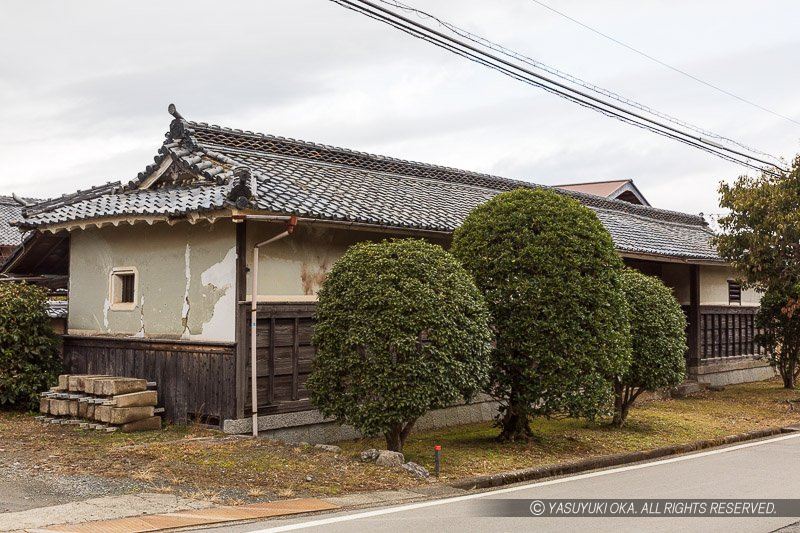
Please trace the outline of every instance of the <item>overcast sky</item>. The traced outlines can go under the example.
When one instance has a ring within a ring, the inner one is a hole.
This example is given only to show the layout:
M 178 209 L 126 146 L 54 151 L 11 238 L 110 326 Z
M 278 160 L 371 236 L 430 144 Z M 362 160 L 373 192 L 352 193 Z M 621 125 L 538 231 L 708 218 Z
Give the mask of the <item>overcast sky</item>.
M 0 193 L 48 197 L 115 180 L 129 181 L 152 160 L 168 128 L 167 104 L 171 102 L 189 119 L 502 175 L 545 184 L 632 177 L 654 206 L 690 212 L 717 213 L 717 183 L 745 172 L 741 167 L 602 116 L 505 77 L 323 0 L 201 1 L 1 1 L 0 12 Z M 667 62 L 800 121 L 800 31 L 800 2 L 793 0 L 612 1 L 608 0 L 547 0 L 555 7 Z M 528 0 L 404 0 L 537 59 L 666 112 L 780 156 L 791 158 L 799 149 L 800 127 L 720 94 L 611 43 Z

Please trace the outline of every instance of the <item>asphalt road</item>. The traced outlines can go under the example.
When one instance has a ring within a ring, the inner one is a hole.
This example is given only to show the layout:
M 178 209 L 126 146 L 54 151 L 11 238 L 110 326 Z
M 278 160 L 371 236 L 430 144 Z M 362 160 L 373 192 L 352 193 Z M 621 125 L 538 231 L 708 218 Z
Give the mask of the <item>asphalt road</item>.
M 627 531 L 695 531 L 732 533 L 738 531 L 771 532 L 797 523 L 800 517 L 719 518 L 659 517 L 550 518 L 529 516 L 517 518 L 479 516 L 487 506 L 487 500 L 502 498 L 539 499 L 562 498 L 748 498 L 800 498 L 800 434 L 789 435 L 689 455 L 530 484 L 522 484 L 493 491 L 424 502 L 284 520 L 272 520 L 224 528 L 226 532 L 287 531 L 291 530 L 328 533 L 361 531 L 378 532 L 418 531 L 426 533 L 476 531 L 589 531 L 593 533 Z M 788 528 L 795 532 L 797 526 Z

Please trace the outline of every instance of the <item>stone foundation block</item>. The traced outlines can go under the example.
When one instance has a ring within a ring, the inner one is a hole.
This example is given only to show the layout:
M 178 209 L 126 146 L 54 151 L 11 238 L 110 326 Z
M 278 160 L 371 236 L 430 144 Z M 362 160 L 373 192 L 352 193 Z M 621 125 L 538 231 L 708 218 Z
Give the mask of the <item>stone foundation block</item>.
M 154 415 L 154 409 L 151 405 L 146 407 L 125 407 L 121 408 L 115 407 L 109 407 L 110 411 L 107 422 L 114 425 L 120 425 L 138 421 L 155 416 Z
M 157 406 L 157 391 L 143 391 L 141 392 L 137 392 L 114 396 L 112 400 L 114 407 L 120 408 L 129 407 L 136 407 Z
M 161 429 L 161 416 L 150 416 L 152 417 L 120 425 L 120 431 L 125 432 L 132 432 L 158 430 Z

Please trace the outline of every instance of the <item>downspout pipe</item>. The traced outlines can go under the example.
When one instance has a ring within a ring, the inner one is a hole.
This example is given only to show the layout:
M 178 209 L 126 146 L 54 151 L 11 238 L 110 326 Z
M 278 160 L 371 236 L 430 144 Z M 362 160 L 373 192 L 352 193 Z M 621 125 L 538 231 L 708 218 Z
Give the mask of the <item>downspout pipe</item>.
M 258 402 L 257 379 L 257 318 L 259 249 L 282 239 L 292 234 L 297 224 L 296 216 L 261 218 L 244 215 L 235 218 L 237 222 L 243 222 L 248 219 L 276 221 L 286 221 L 286 230 L 262 242 L 256 244 L 253 249 L 251 305 L 251 389 L 252 414 L 252 431 L 253 437 L 258 437 Z

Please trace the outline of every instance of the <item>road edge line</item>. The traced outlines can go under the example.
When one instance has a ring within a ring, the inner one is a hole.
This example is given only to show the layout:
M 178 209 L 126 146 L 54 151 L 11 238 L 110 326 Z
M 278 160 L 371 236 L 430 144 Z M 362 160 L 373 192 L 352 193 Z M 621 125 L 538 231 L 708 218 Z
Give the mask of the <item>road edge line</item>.
M 595 457 L 574 462 L 511 471 L 462 479 L 448 484 L 454 488 L 468 490 L 494 488 L 517 483 L 580 473 L 595 470 L 689 453 L 732 444 L 774 436 L 779 434 L 800 431 L 800 427 L 786 426 L 755 430 L 738 434 L 657 448 Z
M 633 470 L 641 469 L 699 458 L 772 443 L 800 437 L 800 428 L 792 427 L 778 428 L 779 435 L 772 438 L 763 438 L 754 437 L 751 441 L 731 446 L 724 446 L 695 453 L 686 453 L 659 460 L 626 465 L 583 473 L 564 477 L 492 490 L 477 492 L 460 496 L 425 501 L 385 508 L 291 524 L 279 525 L 257 530 L 252 530 L 248 533 L 276 533 L 291 531 L 390 514 L 411 510 L 482 498 L 493 495 L 510 493 L 539 486 L 547 486 Z

